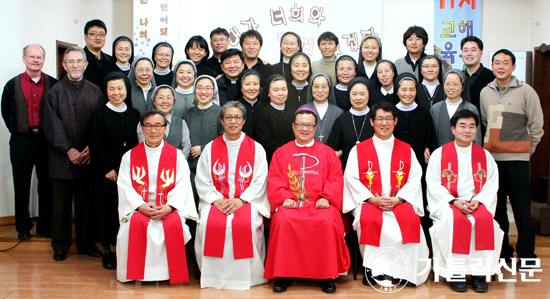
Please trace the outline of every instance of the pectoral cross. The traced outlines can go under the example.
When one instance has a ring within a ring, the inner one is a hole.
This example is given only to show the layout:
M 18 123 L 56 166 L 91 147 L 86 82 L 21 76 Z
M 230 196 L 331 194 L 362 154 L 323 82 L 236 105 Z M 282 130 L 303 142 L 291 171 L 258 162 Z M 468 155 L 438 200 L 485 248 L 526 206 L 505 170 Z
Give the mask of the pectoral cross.
M 324 136 L 322 132 L 319 136 L 320 142 L 324 142 L 323 141 Z
M 143 188 L 142 191 L 142 197 L 144 200 L 148 200 L 147 199 L 148 195 L 147 197 L 148 190 L 145 188 Z

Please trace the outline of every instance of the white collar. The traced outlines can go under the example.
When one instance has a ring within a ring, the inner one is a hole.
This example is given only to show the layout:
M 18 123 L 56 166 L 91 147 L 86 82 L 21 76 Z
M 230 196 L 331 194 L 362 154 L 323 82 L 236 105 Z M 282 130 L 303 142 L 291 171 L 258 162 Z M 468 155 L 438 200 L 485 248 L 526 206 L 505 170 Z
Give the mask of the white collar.
M 178 86 L 175 90 L 179 93 L 187 95 L 190 94 L 194 93 L 193 92 L 193 88 L 191 88 L 187 90 L 185 90 L 183 89 Z
M 308 82 L 306 81 L 304 85 L 297 85 L 294 81 L 293 79 L 292 81 L 292 85 L 295 86 L 296 89 L 299 90 L 303 90 L 307 85 L 308 87 Z
M 291 60 L 283 58 L 283 63 L 285 64 L 289 64 L 289 61 Z
M 127 71 L 131 69 L 131 65 L 129 64 L 128 66 L 124 66 L 120 64 L 117 61 L 116 63 L 117 67 L 123 71 Z
M 458 106 L 463 102 L 462 97 L 460 100 L 455 103 L 451 103 L 446 99 L 445 101 L 448 106 Z
M 470 145 L 466 147 L 462 147 L 457 144 L 455 139 L 455 147 L 457 150 L 458 151 L 465 153 L 470 152 L 472 148 L 472 143 L 470 143 Z
M 111 102 L 107 102 L 106 106 L 110 109 L 115 112 L 121 113 L 126 111 L 127 109 L 127 107 L 125 103 L 123 103 L 123 107 L 121 108 L 115 107 Z
M 209 108 L 213 105 L 212 100 L 207 106 L 201 107 L 197 104 L 197 107 L 201 110 L 205 110 Z
M 337 89 L 342 91 L 346 91 L 348 90 L 348 86 L 343 86 L 339 83 L 334 87 Z
M 275 104 L 272 102 L 270 102 L 270 105 L 277 110 L 282 111 L 284 110 L 285 106 L 284 102 L 283 105 L 279 105 Z
M 392 135 L 389 139 L 385 140 L 380 139 L 380 138 L 375 135 L 373 136 L 373 140 L 375 143 L 382 144 L 386 144 L 393 143 L 395 139 L 396 138 Z
M 426 82 L 424 79 L 422 82 L 423 85 L 428 86 L 434 87 L 439 85 L 440 84 L 439 81 L 437 81 L 432 83 Z
M 327 99 L 324 103 L 320 104 L 315 101 L 313 101 L 314 106 L 318 109 L 322 109 L 325 108 L 325 110 L 328 106 L 329 104 Z
M 165 71 L 159 71 L 155 68 L 153 71 L 155 74 L 160 75 L 168 75 L 166 74 L 170 73 L 170 71 L 172 70 L 168 69 Z
M 229 145 L 235 145 L 239 144 L 244 140 L 245 134 L 246 133 L 242 132 L 241 133 L 240 137 L 235 140 L 230 140 L 227 138 L 225 133 L 223 134 L 223 138 L 225 142 Z
M 363 116 L 369 113 L 370 109 L 368 106 L 362 111 L 358 111 L 353 108 L 353 107 L 349 110 L 352 115 L 359 116 Z
M 250 104 L 252 106 L 254 106 L 258 101 L 257 97 L 254 101 L 251 101 L 253 102 L 246 100 L 243 96 L 243 100 Z
M 385 97 L 388 94 L 393 94 L 394 92 L 394 88 L 392 85 L 392 88 L 388 91 L 387 91 L 382 87 L 380 87 L 381 91 L 381 92 Z
M 404 106 L 400 101 L 397 105 L 396 103 L 396 108 L 400 110 L 401 111 L 411 111 L 415 109 L 418 105 L 417 103 L 413 101 L 413 103 L 409 106 Z
M 152 148 L 154 147 L 149 147 L 146 142 L 145 140 L 144 142 L 145 148 L 147 152 L 156 153 L 161 152 L 164 145 L 164 141 L 163 139 L 159 145 L 159 146 Z
M 299 147 L 312 147 L 314 144 L 315 140 L 313 139 L 312 141 L 307 144 L 304 145 L 297 142 L 297 140 L 295 140 L 295 144 Z

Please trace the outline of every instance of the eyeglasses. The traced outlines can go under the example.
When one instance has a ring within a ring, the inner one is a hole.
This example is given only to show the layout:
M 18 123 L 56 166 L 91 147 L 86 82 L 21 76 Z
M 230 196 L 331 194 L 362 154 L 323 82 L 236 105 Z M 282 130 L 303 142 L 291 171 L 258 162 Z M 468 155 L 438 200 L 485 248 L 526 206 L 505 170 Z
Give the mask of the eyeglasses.
M 355 68 L 349 67 L 347 68 L 341 67 L 339 69 L 338 67 L 338 72 L 344 73 L 346 72 L 351 73 L 354 69 Z
M 310 130 L 316 127 L 316 124 L 310 124 L 312 123 L 307 124 L 301 123 L 294 123 L 295 126 L 299 129 L 303 129 L 304 127 Z
M 229 39 L 225 38 L 215 38 L 211 40 L 213 41 L 211 42 L 216 43 L 220 42 L 223 43 L 225 42 Z
M 150 124 L 142 125 L 142 130 L 146 131 L 150 131 L 154 128 L 157 131 L 161 130 L 165 125 L 157 123 L 158 124 Z
M 106 34 L 104 33 L 91 32 L 87 34 L 89 35 L 89 36 L 93 38 L 99 37 L 100 38 L 105 38 Z
M 233 120 L 237 121 L 238 122 L 244 119 L 243 118 L 241 115 L 237 115 L 235 116 L 225 116 L 224 119 L 225 121 L 229 122 Z
M 73 60 L 72 59 L 65 62 L 70 65 L 76 64 L 79 65 L 83 65 L 85 61 L 83 59 Z
M 455 87 L 460 87 L 463 85 L 460 83 L 455 83 L 445 82 L 444 86 L 445 85 L 447 87 L 452 87 L 450 86 L 457 88 Z
M 385 121 L 389 123 L 390 122 L 394 121 L 396 119 L 393 117 L 378 117 L 374 119 L 376 120 L 374 121 L 377 121 L 381 123 Z
M 200 86 L 196 86 L 196 90 L 200 92 L 204 90 L 205 91 L 209 92 L 213 90 L 213 87 L 209 86 L 204 86 L 198 85 Z

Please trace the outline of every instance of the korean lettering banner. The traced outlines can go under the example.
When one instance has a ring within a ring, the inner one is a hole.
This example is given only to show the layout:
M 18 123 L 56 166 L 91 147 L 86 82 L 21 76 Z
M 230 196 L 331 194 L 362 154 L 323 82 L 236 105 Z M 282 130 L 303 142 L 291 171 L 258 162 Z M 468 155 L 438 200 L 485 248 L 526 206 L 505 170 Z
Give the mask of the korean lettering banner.
M 434 0 L 434 52 L 455 69 L 462 69 L 463 63 L 461 57 L 460 42 L 464 37 L 473 35 L 481 38 L 481 0 Z
M 155 44 L 162 41 L 166 41 L 173 45 L 177 45 L 178 39 L 178 1 L 174 0 L 134 0 L 133 28 L 134 56 L 146 56 L 151 57 L 151 51 Z
M 292 31 L 300 35 L 303 51 L 312 57 L 312 61 L 320 59 L 321 55 L 317 47 L 317 37 L 325 31 L 332 31 L 339 39 L 340 48 L 336 55 L 347 54 L 357 58 L 361 39 L 368 34 L 374 34 L 382 37 L 382 0 L 347 0 L 344 8 L 341 2 L 321 0 L 283 1 L 263 1 L 243 0 L 237 1 L 215 0 L 192 1 L 160 0 L 134 0 L 134 42 L 136 54 L 151 56 L 151 48 L 160 41 L 169 41 L 175 48 L 175 60 L 185 58 L 184 47 L 190 37 L 194 35 L 202 35 L 208 42 L 210 32 L 218 26 L 227 29 L 230 35 L 230 48 L 240 48 L 239 42 L 240 34 L 250 29 L 258 30 L 264 39 L 260 58 L 267 60 L 271 63 L 279 62 L 279 42 L 283 32 Z M 167 28 L 167 35 L 158 34 L 162 28 Z M 150 21 L 148 27 L 141 24 L 146 18 Z M 159 20 L 166 15 L 168 19 L 167 24 Z M 161 4 L 167 5 L 167 12 L 161 10 Z M 146 38 L 143 33 L 146 29 L 148 34 Z

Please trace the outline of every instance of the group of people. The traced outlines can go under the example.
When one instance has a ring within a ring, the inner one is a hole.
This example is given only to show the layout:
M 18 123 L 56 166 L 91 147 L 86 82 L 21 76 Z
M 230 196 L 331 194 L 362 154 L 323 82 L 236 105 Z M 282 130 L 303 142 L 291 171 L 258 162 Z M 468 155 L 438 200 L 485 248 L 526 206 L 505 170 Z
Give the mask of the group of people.
M 22 50 L 26 71 L 7 82 L 2 95 L 2 116 L 11 134 L 10 149 L 15 191 L 16 227 L 19 239 L 29 238 L 32 225 L 28 210 L 31 173 L 36 166 L 40 210 L 36 233 L 52 239 L 53 260 L 65 261 L 71 242 L 71 219 L 73 200 L 78 253 L 102 258 L 105 269 L 116 269 L 119 282 L 169 280 L 173 284 L 189 281 L 187 262 L 194 257 L 201 273 L 201 286 L 222 289 L 247 289 L 274 279 L 273 292 L 285 292 L 295 278 L 319 279 L 323 292 L 335 292 L 334 278 L 350 269 L 351 259 L 345 236 L 355 230 L 366 273 L 362 284 L 373 286 L 388 281 L 415 286 L 426 282 L 433 260 L 440 276 L 471 275 L 474 292 L 487 292 L 486 277 L 499 272 L 499 257 L 511 263 L 514 251 L 508 240 L 507 198 L 511 202 L 519 235 L 517 246 L 518 267 L 529 267 L 535 256 L 535 235 L 530 213 L 529 182 L 529 160 L 542 136 L 543 116 L 537 92 L 514 77 L 515 55 L 504 48 L 491 57 L 492 71 L 480 64 L 484 45 L 478 37 L 468 36 L 461 43 L 464 70 L 447 70 L 438 57 L 424 53 L 429 36 L 422 27 L 412 26 L 402 35 L 407 54 L 394 62 L 382 58 L 382 41 L 377 35 L 364 36 L 357 61 L 349 55 L 336 56 L 338 37 L 329 31 L 320 35 L 317 42 L 323 59 L 312 62 L 303 51 L 299 35 L 290 31 L 282 35 L 280 61 L 272 65 L 258 58 L 263 42 L 261 34 L 251 29 L 240 36 L 241 49 L 229 49 L 229 32 L 219 27 L 210 33 L 211 57 L 207 41 L 202 36 L 192 36 L 185 47 L 186 58 L 173 63 L 174 47 L 165 41 L 154 46 L 151 57 L 134 57 L 133 40 L 122 35 L 113 41 L 112 57 L 103 52 L 107 28 L 101 20 L 90 20 L 84 28 L 85 48 L 69 47 L 62 58 L 65 72 L 59 81 L 42 72 L 46 52 L 40 45 L 29 45 Z M 392 248 L 405 255 L 410 263 L 376 257 L 380 248 Z M 465 281 L 451 281 L 450 288 L 461 293 L 467 290 Z M 453 268 L 453 259 L 465 260 L 466 267 Z M 473 262 L 481 258 L 483 267 Z

